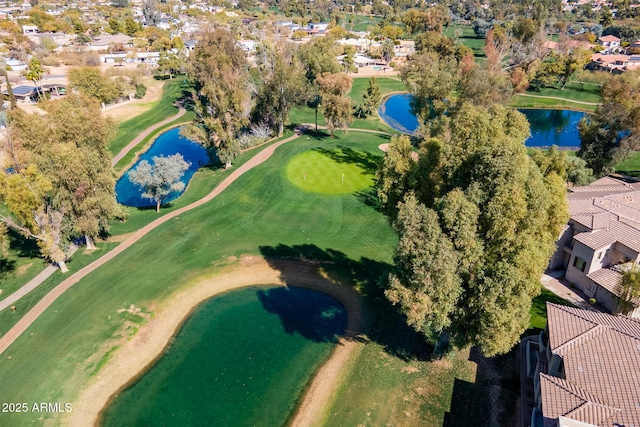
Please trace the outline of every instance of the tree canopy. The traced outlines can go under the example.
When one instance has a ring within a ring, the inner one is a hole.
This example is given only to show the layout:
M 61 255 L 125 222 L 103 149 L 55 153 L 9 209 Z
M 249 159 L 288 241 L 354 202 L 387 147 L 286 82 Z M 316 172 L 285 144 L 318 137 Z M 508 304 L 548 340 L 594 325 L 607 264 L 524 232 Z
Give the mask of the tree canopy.
M 587 116 L 580 122 L 579 127 L 581 139 L 581 147 L 578 154 L 594 172 L 598 176 L 603 176 L 613 171 L 616 164 L 625 159 L 634 151 L 640 149 L 640 84 L 637 71 L 617 76 L 604 85 L 602 91 L 602 105 L 599 106 L 594 114 Z
M 418 161 L 413 159 L 407 137 L 393 138 L 378 172 L 378 193 L 383 208 L 399 234 L 399 242 L 394 255 L 395 269 L 389 276 L 386 295 L 406 316 L 410 325 L 434 344 L 442 333 L 448 333 L 456 346 L 478 345 L 486 355 L 505 353 L 515 344 L 528 325 L 531 300 L 540 290 L 539 279 L 554 249 L 554 244 L 562 226 L 568 219 L 563 178 L 551 167 L 545 175 L 528 155 L 523 143 L 529 134 L 528 122 L 524 116 L 516 111 L 497 105 L 487 108 L 464 103 L 452 115 L 446 129 L 438 135 L 423 142 Z
M 154 156 L 151 163 L 145 160 L 141 161 L 137 167 L 128 174 L 130 181 L 135 185 L 141 187 L 143 191 L 142 197 L 152 200 L 156 203 L 156 212 L 159 212 L 162 204 L 171 193 L 182 191 L 186 184 L 180 180 L 190 165 L 190 164 L 184 160 L 183 156 L 179 153 L 171 156 Z
M 244 50 L 237 46 L 234 36 L 224 29 L 216 29 L 205 34 L 190 56 L 189 73 L 195 84 L 195 106 L 196 118 L 191 126 L 186 129 L 186 133 L 205 147 L 212 156 L 216 156 L 229 168 L 232 161 L 239 153 L 238 135 L 241 128 L 248 124 L 251 107 L 251 97 L 252 89 Z

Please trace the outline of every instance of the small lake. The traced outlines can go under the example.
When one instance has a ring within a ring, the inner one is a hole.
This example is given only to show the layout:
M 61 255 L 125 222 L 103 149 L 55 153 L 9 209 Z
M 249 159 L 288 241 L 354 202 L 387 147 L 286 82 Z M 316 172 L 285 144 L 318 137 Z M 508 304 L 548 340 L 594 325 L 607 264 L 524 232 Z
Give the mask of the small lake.
M 213 298 L 199 305 L 183 325 L 170 346 L 154 365 L 131 386 L 120 394 L 106 409 L 101 420 L 103 426 L 157 426 L 168 425 L 193 426 L 198 425 L 242 427 L 259 425 L 270 426 L 284 425 L 292 414 L 306 386 L 319 366 L 329 355 L 346 328 L 347 314 L 343 306 L 334 299 L 322 293 L 294 287 L 250 287 L 236 290 Z
M 205 148 L 194 142 L 179 135 L 179 128 L 174 128 L 162 134 L 155 140 L 151 146 L 138 160 L 129 170 L 135 169 L 141 161 L 145 160 L 151 163 L 154 156 L 168 156 L 180 153 L 190 165 L 189 169 L 184 173 L 182 180 L 185 184 L 185 189 L 190 180 L 197 169 L 209 163 L 209 157 Z M 117 200 L 120 203 L 127 206 L 144 207 L 156 206 L 153 201 L 142 197 L 142 190 L 138 187 L 134 186 L 128 179 L 128 171 L 118 179 L 115 187 Z M 180 196 L 183 192 L 172 193 L 166 200 L 165 203 L 175 199 Z
M 578 124 L 586 113 L 566 110 L 529 109 L 519 109 L 527 118 L 530 124 L 532 136 L 524 144 L 529 147 L 549 147 L 553 145 L 566 148 L 579 148 L 580 142 Z M 398 131 L 411 134 L 418 128 L 418 121 L 410 106 L 411 94 L 396 94 L 389 97 L 382 103 L 379 109 L 380 116 L 389 126 Z

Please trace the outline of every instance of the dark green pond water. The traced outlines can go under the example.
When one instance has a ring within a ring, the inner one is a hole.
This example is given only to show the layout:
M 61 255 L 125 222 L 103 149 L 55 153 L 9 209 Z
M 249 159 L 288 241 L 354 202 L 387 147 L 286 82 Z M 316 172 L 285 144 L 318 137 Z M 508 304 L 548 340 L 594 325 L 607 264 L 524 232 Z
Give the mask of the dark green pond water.
M 303 390 L 320 364 L 328 357 L 340 334 L 345 330 L 347 318 L 345 308 L 332 298 L 324 294 L 300 288 L 264 287 L 252 287 L 238 290 L 216 297 L 200 305 L 184 324 L 173 343 L 156 364 L 135 383 L 116 398 L 103 414 L 102 426 L 278 426 L 284 424 L 295 408 Z

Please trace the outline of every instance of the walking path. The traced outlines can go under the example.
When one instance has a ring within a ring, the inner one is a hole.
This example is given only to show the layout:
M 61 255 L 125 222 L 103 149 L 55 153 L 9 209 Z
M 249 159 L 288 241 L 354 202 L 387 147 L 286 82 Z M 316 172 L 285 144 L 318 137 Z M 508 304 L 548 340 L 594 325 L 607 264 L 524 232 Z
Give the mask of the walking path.
M 52 290 L 41 300 L 3 336 L 0 339 L 0 355 L 64 292 L 80 280 L 124 251 L 154 229 L 168 221 L 208 202 L 217 196 L 243 174 L 267 160 L 279 146 L 297 138 L 301 134 L 297 133 L 264 149 L 234 171 L 218 185 L 215 189 L 202 199 L 167 214 L 159 218 L 133 233 L 128 238 L 115 248 L 95 261 L 71 275 Z
M 26 284 L 0 302 L 0 311 L 1 311 L 9 307 L 25 295 L 34 289 L 42 283 L 58 270 L 58 267 L 50 264 Z M 69 257 L 79 248 L 75 245 L 72 245 L 69 251 Z
M 583 309 L 595 311 L 604 311 L 604 309 L 598 304 L 593 305 L 588 303 L 589 297 L 585 295 L 577 288 L 571 288 L 563 278 L 564 276 L 564 271 L 560 270 L 555 270 L 551 271 L 546 271 L 541 278 L 541 284 L 547 289 L 562 298 L 576 306 Z
M 527 94 L 522 93 L 517 95 L 520 96 L 537 98 L 550 99 L 557 100 L 586 105 L 596 106 L 601 105 L 601 103 L 597 103 L 582 101 L 573 100 L 559 97 L 545 96 L 541 95 L 537 95 Z
M 145 138 L 152 132 L 161 127 L 173 121 L 178 119 L 183 116 L 186 112 L 185 108 L 180 107 L 179 112 L 175 115 L 168 118 L 147 128 L 134 139 L 117 154 L 113 157 L 112 162 L 112 166 L 114 166 L 131 150 L 135 147 Z

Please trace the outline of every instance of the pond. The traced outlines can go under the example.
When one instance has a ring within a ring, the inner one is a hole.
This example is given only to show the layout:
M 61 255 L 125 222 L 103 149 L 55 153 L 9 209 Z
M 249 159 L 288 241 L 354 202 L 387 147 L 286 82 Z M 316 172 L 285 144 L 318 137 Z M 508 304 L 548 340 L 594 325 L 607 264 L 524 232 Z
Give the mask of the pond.
M 107 426 L 161 425 L 270 426 L 284 425 L 292 414 L 314 372 L 329 355 L 346 328 L 347 314 L 343 306 L 331 297 L 315 291 L 292 287 L 265 287 L 243 288 L 215 297 L 197 307 L 180 329 L 170 346 L 152 367 L 127 389 L 118 395 L 103 413 L 101 424 Z
M 532 135 L 524 144 L 529 147 L 548 147 L 555 145 L 561 147 L 578 149 L 580 144 L 578 124 L 586 113 L 567 110 L 525 109 L 518 110 L 525 115 L 529 121 Z M 411 134 L 418 128 L 418 121 L 410 106 L 411 94 L 396 94 L 389 97 L 382 103 L 379 109 L 380 116 L 389 126 L 398 131 Z
M 155 140 L 151 146 L 126 173 L 119 178 L 116 184 L 116 191 L 117 201 L 125 206 L 146 207 L 156 206 L 153 201 L 142 197 L 142 190 L 130 182 L 128 176 L 129 171 L 135 169 L 141 161 L 145 160 L 151 163 L 154 156 L 167 156 L 180 153 L 190 165 L 189 169 L 183 175 L 182 180 L 185 184 L 185 189 L 190 180 L 198 168 L 208 164 L 210 160 L 206 150 L 201 145 L 194 142 L 179 135 L 179 128 L 175 128 L 162 134 Z M 181 195 L 184 191 L 172 193 L 166 200 L 165 203 L 175 199 Z

